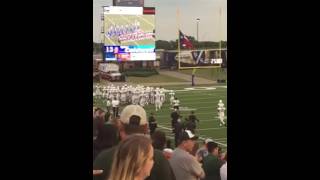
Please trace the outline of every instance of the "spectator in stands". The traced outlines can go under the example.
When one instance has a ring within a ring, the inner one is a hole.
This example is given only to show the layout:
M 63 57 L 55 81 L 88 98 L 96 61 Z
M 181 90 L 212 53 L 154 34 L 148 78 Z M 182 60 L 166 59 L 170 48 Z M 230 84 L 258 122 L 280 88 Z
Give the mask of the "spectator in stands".
M 108 180 L 143 180 L 150 175 L 150 172 L 152 168 L 154 163 L 153 156 L 154 151 L 151 142 L 150 138 L 144 135 L 138 134 L 129 136 L 119 144 L 115 151 L 114 159 L 112 165 L 112 166 Z
M 223 152 L 221 147 L 219 145 L 218 150 L 218 157 L 221 161 L 223 164 L 225 162 L 224 157 L 225 157 L 225 153 Z
M 218 156 L 218 144 L 214 142 L 209 142 L 207 145 L 209 154 L 203 159 L 203 168 L 205 172 L 206 175 L 205 180 L 220 180 L 220 169 L 222 165 L 222 163 Z
M 224 157 L 224 160 L 225 162 L 220 169 L 220 172 L 221 180 L 227 180 L 227 151 Z
M 152 144 L 154 148 L 159 150 L 163 151 L 164 147 L 165 149 L 166 141 L 166 134 L 162 131 L 158 130 L 153 133 L 151 137 L 152 137 Z
M 174 151 L 170 148 L 165 148 L 163 151 L 165 158 L 169 160 L 172 156 L 173 152 Z
M 153 113 L 151 112 L 149 119 L 149 123 L 150 133 L 151 137 L 155 131 L 155 130 L 157 127 L 157 123 Z
M 137 105 L 127 105 L 122 111 L 119 120 L 118 125 L 119 133 L 121 140 L 125 140 L 128 135 L 135 134 L 148 134 L 148 125 L 147 116 L 145 110 L 141 106 Z M 155 149 L 154 152 L 154 161 L 155 163 L 147 180 L 174 180 L 175 178 L 169 163 L 164 156 L 163 152 Z M 116 147 L 103 151 L 98 155 L 93 164 L 93 170 L 103 170 L 103 174 L 93 177 L 94 180 L 105 180 L 109 175 Z
M 200 178 L 204 178 L 205 174 L 202 168 L 200 163 L 197 161 L 195 157 L 190 154 L 196 141 L 198 137 L 193 134 L 190 130 L 185 130 L 182 134 L 179 140 L 179 144 L 177 148 L 174 151 L 169 161 L 177 180 L 197 180 Z
M 208 150 L 207 145 L 209 142 L 213 142 L 213 140 L 209 138 L 205 139 L 203 146 L 197 150 L 196 155 L 197 158 L 200 163 L 203 163 L 204 156 L 205 158 L 208 154 Z
M 98 131 L 103 125 L 104 124 L 104 120 L 105 112 L 100 108 L 96 108 L 94 109 L 93 120 L 93 138 L 94 140 L 97 136 L 99 132 Z
M 95 139 L 93 143 L 94 151 L 94 160 L 100 152 L 104 150 L 112 147 L 119 143 L 119 133 L 117 127 L 113 124 L 107 123 L 98 129 L 99 132 L 96 139 Z

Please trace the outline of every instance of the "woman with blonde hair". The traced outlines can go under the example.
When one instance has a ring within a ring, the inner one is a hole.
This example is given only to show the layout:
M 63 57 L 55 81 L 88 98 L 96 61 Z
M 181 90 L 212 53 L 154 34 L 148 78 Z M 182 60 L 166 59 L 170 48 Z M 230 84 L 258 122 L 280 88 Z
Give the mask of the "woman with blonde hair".
M 153 158 L 153 151 L 152 142 L 150 138 L 144 135 L 135 134 L 127 137 L 125 140 L 121 141 L 116 150 L 114 157 L 110 174 L 108 180 L 143 180 L 149 176 L 154 163 Z

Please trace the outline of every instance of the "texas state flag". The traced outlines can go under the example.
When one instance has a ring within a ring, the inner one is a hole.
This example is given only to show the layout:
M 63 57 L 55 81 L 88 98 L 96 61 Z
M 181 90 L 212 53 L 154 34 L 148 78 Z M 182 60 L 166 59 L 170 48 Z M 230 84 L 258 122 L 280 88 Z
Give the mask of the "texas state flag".
M 185 34 L 184 34 L 179 30 L 180 45 L 185 48 L 192 49 L 193 49 L 193 46 L 191 42 L 187 37 Z

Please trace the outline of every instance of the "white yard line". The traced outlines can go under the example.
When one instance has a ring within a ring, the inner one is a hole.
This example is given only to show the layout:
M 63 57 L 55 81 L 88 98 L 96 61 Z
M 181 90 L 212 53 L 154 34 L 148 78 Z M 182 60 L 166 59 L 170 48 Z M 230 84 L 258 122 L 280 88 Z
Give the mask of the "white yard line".
M 142 17 L 137 15 L 135 16 L 141 19 L 147 23 L 148 24 L 154 29 L 154 24 L 151 23 Z

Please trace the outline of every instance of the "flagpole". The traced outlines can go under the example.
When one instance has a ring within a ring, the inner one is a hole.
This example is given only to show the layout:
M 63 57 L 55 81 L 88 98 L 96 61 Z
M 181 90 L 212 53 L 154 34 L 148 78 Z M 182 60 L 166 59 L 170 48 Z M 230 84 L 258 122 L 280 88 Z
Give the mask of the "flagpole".
M 179 33 L 180 29 L 179 14 L 180 14 L 179 11 L 179 7 L 177 7 L 177 13 L 176 11 L 177 21 L 177 27 L 178 41 L 178 62 L 179 60 L 178 64 L 178 68 L 180 71 L 180 62 L 181 58 L 180 53 L 180 31 Z
M 219 13 L 219 29 L 220 41 L 219 45 L 220 51 L 220 58 L 222 58 L 221 55 L 221 41 L 222 43 L 221 36 L 221 8 L 220 6 Z

